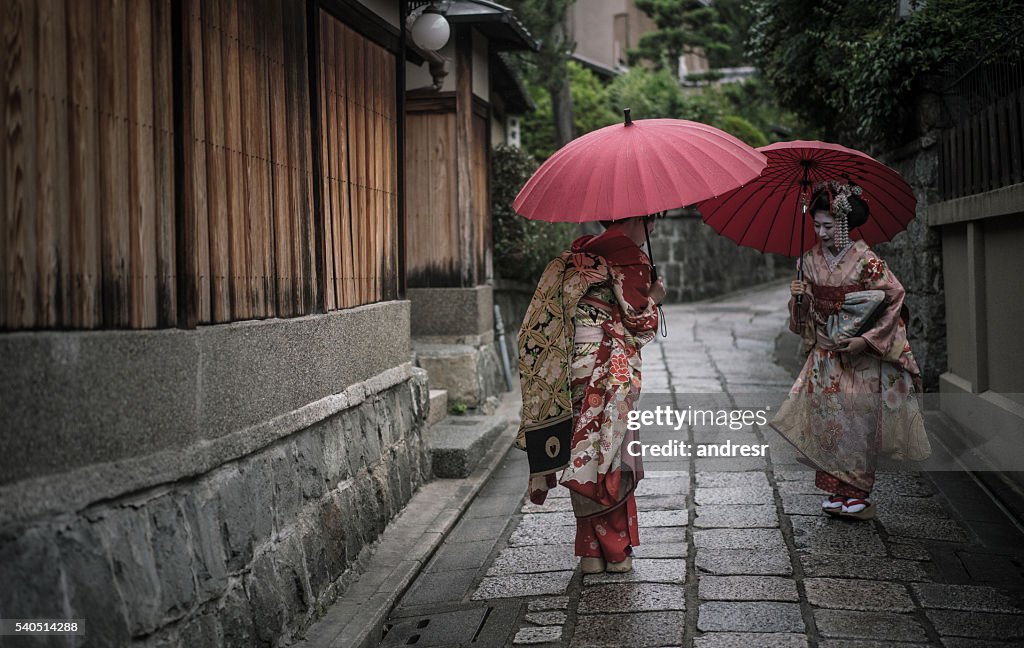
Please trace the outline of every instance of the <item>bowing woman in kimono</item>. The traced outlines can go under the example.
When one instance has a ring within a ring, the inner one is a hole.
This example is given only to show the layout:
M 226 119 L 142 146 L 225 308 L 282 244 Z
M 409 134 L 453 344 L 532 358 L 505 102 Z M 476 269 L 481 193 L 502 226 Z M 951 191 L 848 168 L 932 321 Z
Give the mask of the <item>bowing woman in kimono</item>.
M 584 573 L 629 571 L 632 567 L 632 547 L 639 544 L 636 503 L 632 493 L 643 474 L 640 458 L 623 452 L 636 433 L 628 430 L 627 419 L 641 391 L 641 347 L 654 338 L 658 325 L 658 307 L 666 292 L 662 280 L 652 282 L 651 261 L 640 246 L 654 224 L 651 218 L 639 217 L 604 223 L 606 231 L 597 236 L 583 236 L 545 268 L 518 336 L 523 407 L 517 446 L 527 451 L 530 462 L 529 498 L 539 505 L 558 483 L 568 488 L 576 520 L 575 549 Z
M 815 485 L 829 494 L 821 503 L 825 514 L 856 519 L 869 519 L 875 516 L 875 506 L 870 499 L 878 456 L 921 461 L 931 453 L 916 395 L 920 390 L 919 370 L 907 340 L 904 288 L 886 265 L 862 240 L 850 241 L 848 232 L 868 222 L 869 208 L 857 186 L 830 181 L 816 186 L 809 210 L 819 242 L 801 258 L 806 280 L 791 282 L 790 329 L 802 336 L 806 361 L 788 397 L 770 425 L 802 452 L 801 461 L 816 468 Z

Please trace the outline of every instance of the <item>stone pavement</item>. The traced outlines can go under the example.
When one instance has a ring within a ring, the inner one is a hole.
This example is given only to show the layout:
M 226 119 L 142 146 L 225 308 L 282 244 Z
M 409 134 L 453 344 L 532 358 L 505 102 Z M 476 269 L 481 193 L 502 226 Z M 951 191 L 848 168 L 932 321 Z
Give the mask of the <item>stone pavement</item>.
M 581 575 L 571 546 L 574 524 L 566 489 L 556 489 L 542 507 L 523 500 L 527 469 L 524 453 L 512 450 L 392 612 L 382 646 L 559 646 L 573 648 L 625 646 L 872 648 L 876 646 L 939 646 L 957 648 L 1024 645 L 1024 533 L 966 472 L 880 472 L 874 495 L 880 517 L 872 522 L 855 522 L 823 516 L 812 472 L 796 463 L 793 449 L 768 427 L 755 427 L 727 435 L 733 442 L 770 445 L 768 457 L 649 458 L 637 493 L 641 540 L 632 574 Z M 785 323 L 786 287 L 775 285 L 714 301 L 665 308 L 670 334 L 644 350 L 644 408 L 667 403 L 678 409 L 717 402 L 735 406 L 748 397 L 774 409 L 783 399 L 793 376 L 773 360 Z M 723 443 L 725 435 L 687 425 L 678 431 L 642 433 L 644 442 Z M 929 413 L 929 431 L 941 432 L 948 423 Z M 950 463 L 938 442 L 932 468 Z

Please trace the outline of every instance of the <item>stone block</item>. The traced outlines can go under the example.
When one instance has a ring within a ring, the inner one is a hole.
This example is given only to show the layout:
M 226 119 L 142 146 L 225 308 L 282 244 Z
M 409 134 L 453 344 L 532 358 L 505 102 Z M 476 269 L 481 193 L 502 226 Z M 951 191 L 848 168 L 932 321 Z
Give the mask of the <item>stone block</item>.
M 439 422 L 447 415 L 448 409 L 448 392 L 444 389 L 430 389 L 429 408 L 429 414 L 427 420 L 427 425 L 432 425 Z
M 648 532 L 642 532 L 643 540 L 639 547 L 634 548 L 634 556 L 642 559 L 655 558 L 686 558 L 687 554 L 687 546 L 685 542 L 663 542 L 657 543 L 653 542 L 648 539 Z
M 425 434 L 426 441 L 430 449 L 435 477 L 448 478 L 465 478 L 472 472 L 500 433 L 506 422 L 490 417 L 465 416 L 463 417 L 450 417 L 428 429 Z
M 493 309 L 493 289 L 488 284 L 466 288 L 455 287 L 449 288 L 407 288 L 406 295 L 411 304 L 411 329 L 413 337 L 424 336 L 449 336 L 453 337 L 478 335 L 494 330 Z
M 347 535 L 344 513 L 335 497 L 328 496 L 321 504 L 315 531 L 311 531 L 314 537 L 307 536 L 307 540 L 315 551 L 315 555 L 320 556 L 320 539 L 326 556 L 325 564 L 328 578 L 332 581 L 340 577 L 348 566 L 349 562 Z M 317 569 L 311 568 L 311 572 Z
M 980 586 L 919 583 L 911 586 L 922 606 L 926 608 L 932 608 L 981 612 L 997 612 L 1018 613 L 1022 612 L 1021 608 L 1014 604 L 1004 592 L 994 587 Z
M 537 574 L 517 574 L 508 576 L 488 577 L 484 578 L 472 596 L 472 600 L 486 600 L 500 598 L 510 598 L 543 595 L 558 595 L 565 594 L 574 573 L 573 571 L 562 571 Z
M 718 631 L 762 633 L 781 632 L 805 632 L 805 627 L 798 603 L 765 602 L 721 602 L 715 601 L 701 603 L 698 615 L 697 628 L 703 632 L 714 632 Z
M 792 574 L 792 567 L 788 552 L 777 549 L 699 549 L 696 554 L 695 563 L 698 569 L 715 575 L 775 575 L 788 576 Z
M 683 584 L 686 572 L 686 561 L 682 559 L 664 559 L 638 558 L 633 561 L 633 568 L 630 572 L 624 573 L 605 572 L 601 573 L 584 575 L 583 579 L 586 586 L 613 583 L 654 583 Z
M 252 611 L 256 637 L 263 643 L 270 645 L 277 641 L 287 619 L 287 610 L 282 597 L 282 588 L 278 573 L 274 568 L 274 552 L 265 552 L 255 559 L 250 572 L 244 576 L 245 589 Z
M 301 538 L 296 534 L 292 534 L 276 545 L 273 554 L 274 568 L 279 577 L 281 598 L 286 608 L 288 619 L 298 619 L 316 601 L 310 585 L 302 552 Z
M 627 614 L 578 615 L 576 626 L 569 648 L 620 648 L 624 646 L 638 647 L 643 646 L 679 646 L 683 644 L 685 617 L 677 611 L 667 612 L 646 612 Z
M 811 553 L 799 555 L 805 575 L 810 577 L 857 578 L 875 579 L 883 575 L 888 578 L 900 581 L 926 581 L 931 580 L 920 564 L 914 561 L 883 557 L 848 554 Z
M 325 459 L 326 454 L 323 422 L 306 430 L 295 437 L 294 448 L 298 486 L 304 500 L 317 500 L 324 494 L 327 483 L 327 471 Z
M 218 472 L 210 483 L 216 494 L 218 515 L 224 530 L 225 551 L 227 566 L 230 571 L 238 571 L 248 565 L 253 555 L 253 539 L 255 534 L 256 514 L 240 472 L 232 467 Z
M 223 646 L 227 647 L 250 648 L 256 644 L 256 633 L 253 618 L 253 611 L 247 598 L 243 586 L 239 583 L 226 594 L 219 612 L 219 617 L 223 639 Z
M 815 553 L 845 553 L 876 556 L 886 556 L 886 549 L 872 524 L 864 524 L 846 520 L 825 517 L 793 516 L 791 520 L 794 532 L 794 542 L 797 548 L 806 549 Z
M 160 584 L 160 596 L 162 612 L 167 617 L 181 616 L 191 608 L 196 599 L 196 594 L 192 564 L 193 552 L 188 531 L 185 524 L 185 515 L 176 497 L 168 494 L 150 502 L 146 507 L 149 512 L 152 529 L 152 544 L 157 574 Z
M 274 527 L 279 531 L 285 529 L 294 524 L 303 504 L 303 500 L 299 477 L 298 462 L 293 444 L 275 447 L 269 451 L 272 474 L 274 496 Z
M 578 614 L 601 614 L 674 610 L 685 611 L 685 591 L 682 585 L 647 583 L 622 583 L 618 584 L 598 585 L 584 588 L 577 610 Z
M 0 538 L 0 582 L 5 584 L 0 590 L 0 610 L 4 618 L 66 618 L 63 601 L 66 597 L 62 580 L 60 551 L 54 539 L 55 531 L 48 527 L 26 529 L 18 536 Z
M 147 509 L 119 508 L 112 509 L 105 518 L 96 523 L 96 528 L 104 539 L 113 563 L 115 583 L 126 600 L 133 603 L 126 608 L 130 634 L 135 635 L 150 634 L 160 627 L 163 617 L 163 606 L 157 593 L 162 590 L 152 540 L 152 531 Z M 191 571 L 187 570 L 184 576 L 190 576 Z
M 927 635 L 924 629 L 913 616 L 882 612 L 863 612 L 840 610 L 816 609 L 814 613 L 815 623 L 822 637 L 831 638 L 871 639 L 890 641 L 927 642 Z
M 686 496 L 682 494 L 676 495 L 646 496 L 637 498 L 636 503 L 639 511 L 657 511 L 661 510 L 670 511 L 684 511 L 687 507 Z M 652 470 L 650 462 L 644 464 L 646 478 L 649 478 Z
M 668 527 L 679 527 L 688 525 L 689 511 L 685 510 L 666 510 L 644 511 L 638 512 L 638 523 L 640 527 L 645 528 Z
M 504 383 L 496 349 L 494 343 L 475 346 L 466 344 L 450 344 L 446 345 L 417 343 L 415 347 L 416 363 L 428 373 L 430 387 L 434 389 L 443 389 L 447 391 L 449 404 L 462 403 L 470 407 L 480 407 L 487 398 L 507 389 Z
M 224 638 L 222 634 L 218 617 L 212 614 L 201 614 L 182 622 L 179 634 L 178 645 L 187 646 L 191 648 L 218 648 L 224 645 Z
M 361 465 L 359 447 L 354 445 L 353 432 L 354 425 L 348 411 L 335 415 L 321 422 L 314 428 L 317 435 L 322 439 L 323 449 L 323 462 L 324 468 L 323 479 L 326 491 L 336 487 L 338 483 L 350 477 L 352 473 L 352 467 Z M 311 452 L 316 452 L 316 444 L 312 444 Z M 350 459 L 350 447 L 353 455 Z
M 804 582 L 808 602 L 816 607 L 835 609 L 867 611 L 910 612 L 915 611 L 915 605 L 903 584 L 873 580 L 862 580 L 827 578 L 808 578 Z
M 1008 641 L 1015 641 L 1019 645 L 1024 638 L 1024 614 L 1007 614 L 942 610 L 927 610 L 926 615 L 940 635 Z
M 562 627 L 528 627 L 519 629 L 516 634 L 513 640 L 513 645 L 529 645 L 551 643 L 559 641 L 562 635 Z
M 773 548 L 780 553 L 786 554 L 785 543 L 781 531 L 776 529 L 730 529 L 712 529 L 695 531 L 693 536 L 695 545 L 698 549 L 747 549 L 751 547 L 756 547 L 769 549 Z
M 766 475 L 762 472 L 702 472 L 697 473 L 697 486 L 703 488 L 739 488 L 744 487 L 764 490 L 770 488 Z
M 695 638 L 693 648 L 807 648 L 809 642 L 804 634 L 777 633 L 748 633 L 714 632 Z
M 694 523 L 696 527 L 703 528 L 775 528 L 779 526 L 778 517 L 774 505 L 705 505 L 697 507 L 697 515 Z
M 698 486 L 695 492 L 695 501 L 697 505 L 723 504 L 734 505 L 769 505 L 774 504 L 774 497 L 771 489 L 766 487 L 739 487 L 709 488 Z
M 550 626 L 555 625 L 560 626 L 565 624 L 567 619 L 567 614 L 562 611 L 546 611 L 544 612 L 533 612 L 525 614 L 525 620 L 530 623 L 541 626 Z
M 741 601 L 774 601 L 795 602 L 799 600 L 795 582 L 788 578 L 769 576 L 723 576 L 701 575 L 699 579 L 699 599 L 704 600 Z
M 542 545 L 526 547 L 509 547 L 502 550 L 487 571 L 487 576 L 499 576 L 503 575 L 574 570 L 579 559 L 574 555 L 573 545 Z
M 530 600 L 528 604 L 528 611 L 535 612 L 551 610 L 568 610 L 569 598 L 564 596 L 554 596 L 535 599 Z
M 315 597 L 324 592 L 327 586 L 332 580 L 329 568 L 331 561 L 328 556 L 319 524 L 319 516 L 307 524 L 300 524 L 297 530 L 302 544 L 305 564 L 305 569 L 311 591 Z M 334 564 L 334 569 L 340 569 L 339 564 Z M 336 555 L 330 558 L 337 559 Z M 345 564 L 343 559 L 340 564 Z M 321 508 L 320 512 L 321 516 L 323 512 Z M 336 574 L 340 575 L 340 571 Z
M 74 618 L 87 619 L 90 640 L 97 645 L 123 646 L 128 644 L 130 637 L 127 618 L 124 613 L 126 605 L 117 589 L 113 576 L 113 566 L 109 559 L 98 530 L 87 523 L 81 523 L 75 526 L 60 529 L 57 534 L 57 542 L 64 571 L 64 584 L 67 595 L 67 610 L 54 618 Z

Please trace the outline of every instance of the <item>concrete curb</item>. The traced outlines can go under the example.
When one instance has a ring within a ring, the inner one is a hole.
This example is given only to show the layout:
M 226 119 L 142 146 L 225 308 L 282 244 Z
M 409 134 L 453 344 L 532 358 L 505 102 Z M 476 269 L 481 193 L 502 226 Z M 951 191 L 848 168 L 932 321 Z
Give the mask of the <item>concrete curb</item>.
M 511 446 L 517 431 L 520 400 L 517 391 L 502 394 L 502 401 L 491 420 L 503 421 L 502 430 L 493 441 L 483 458 L 468 477 L 460 479 L 436 479 L 421 487 L 397 517 L 388 524 L 369 560 L 363 573 L 329 609 L 323 617 L 307 629 L 304 639 L 294 644 L 306 648 L 375 648 L 382 639 L 384 625 L 391 611 L 453 528 L 477 493 L 496 469 Z

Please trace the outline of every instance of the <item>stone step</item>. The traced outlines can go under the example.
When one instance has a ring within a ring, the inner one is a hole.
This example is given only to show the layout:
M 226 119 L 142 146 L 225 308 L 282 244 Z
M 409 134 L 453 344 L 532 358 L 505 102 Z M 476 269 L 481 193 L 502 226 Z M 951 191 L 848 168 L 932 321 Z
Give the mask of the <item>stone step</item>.
M 443 389 L 429 389 L 429 411 L 427 421 L 428 426 L 434 425 L 442 420 L 447 416 L 448 411 L 448 391 Z
M 448 416 L 426 430 L 425 435 L 431 453 L 433 473 L 436 478 L 464 478 L 472 472 L 497 435 L 508 425 L 508 421 L 496 416 Z

